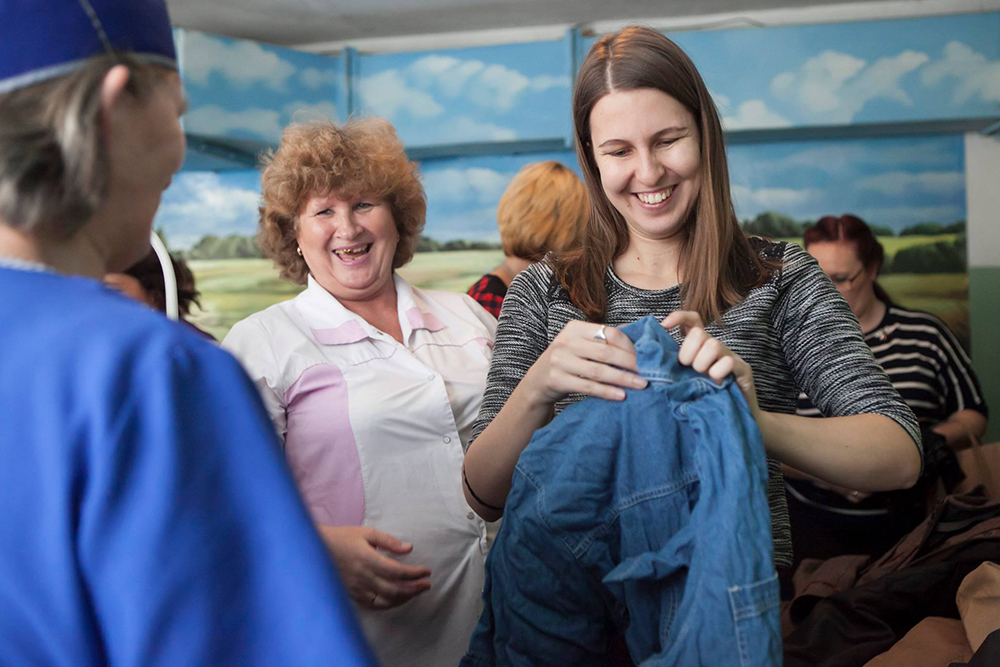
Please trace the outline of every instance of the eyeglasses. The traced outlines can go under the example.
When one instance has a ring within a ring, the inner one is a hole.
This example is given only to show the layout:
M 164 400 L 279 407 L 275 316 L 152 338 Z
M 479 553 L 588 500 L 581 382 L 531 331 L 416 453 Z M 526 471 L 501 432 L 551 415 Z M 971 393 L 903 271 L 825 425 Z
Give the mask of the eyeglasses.
M 833 283 L 838 286 L 846 285 L 850 285 L 865 271 L 864 266 L 852 276 L 847 276 L 843 274 L 834 274 L 832 275 L 828 274 L 828 276 Z

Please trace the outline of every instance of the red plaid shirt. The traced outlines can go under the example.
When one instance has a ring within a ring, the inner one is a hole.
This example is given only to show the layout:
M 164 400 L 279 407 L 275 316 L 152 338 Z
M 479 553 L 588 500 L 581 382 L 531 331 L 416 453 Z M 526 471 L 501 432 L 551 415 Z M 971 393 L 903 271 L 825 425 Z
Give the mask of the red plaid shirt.
M 499 318 L 502 303 L 506 293 L 507 287 L 500 278 L 492 274 L 486 274 L 470 288 L 467 293 L 495 317 Z

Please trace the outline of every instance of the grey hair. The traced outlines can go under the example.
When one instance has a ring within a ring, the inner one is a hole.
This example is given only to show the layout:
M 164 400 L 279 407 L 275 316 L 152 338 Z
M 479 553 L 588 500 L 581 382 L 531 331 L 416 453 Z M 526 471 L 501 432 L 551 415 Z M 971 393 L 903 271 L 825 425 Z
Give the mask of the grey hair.
M 142 100 L 155 84 L 155 67 L 141 62 L 124 53 L 96 55 L 71 74 L 0 95 L 0 220 L 9 227 L 37 236 L 58 239 L 70 239 L 89 219 L 105 200 L 110 186 L 110 163 L 101 128 L 101 86 L 107 72 L 115 65 L 124 64 L 131 70 L 127 90 Z

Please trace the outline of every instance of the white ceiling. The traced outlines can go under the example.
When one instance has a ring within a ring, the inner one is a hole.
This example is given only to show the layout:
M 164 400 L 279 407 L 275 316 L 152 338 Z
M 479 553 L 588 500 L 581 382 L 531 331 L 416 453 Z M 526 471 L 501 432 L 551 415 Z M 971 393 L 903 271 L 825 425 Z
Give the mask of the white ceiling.
M 584 26 L 641 20 L 676 28 L 784 23 L 785 14 L 795 14 L 803 18 L 791 22 L 842 20 L 982 10 L 997 6 L 997 0 L 839 0 L 835 6 L 827 0 L 167 0 L 173 23 L 182 28 L 288 46 L 295 46 L 318 51 L 333 51 L 345 44 L 361 43 L 362 49 L 386 51 L 442 47 L 459 44 L 441 43 L 435 36 L 451 33 L 510 32 L 541 26 Z M 425 36 L 426 47 L 407 46 L 422 43 L 413 36 Z

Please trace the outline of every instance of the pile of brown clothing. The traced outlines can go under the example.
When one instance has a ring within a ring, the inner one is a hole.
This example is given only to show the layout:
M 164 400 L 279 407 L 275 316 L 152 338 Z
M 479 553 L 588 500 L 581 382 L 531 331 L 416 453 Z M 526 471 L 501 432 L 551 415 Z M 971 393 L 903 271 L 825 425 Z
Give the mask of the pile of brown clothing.
M 925 521 L 874 563 L 868 556 L 842 556 L 823 561 L 805 561 L 794 576 L 796 596 L 784 608 L 785 660 L 786 667 L 862 667 L 881 656 L 884 662 L 873 662 L 877 667 L 930 665 L 945 667 L 951 662 L 969 660 L 975 651 L 990 648 L 984 637 L 1000 627 L 1000 569 L 993 565 L 980 569 L 986 563 L 1000 563 L 1000 501 L 990 501 L 980 489 L 968 494 L 947 497 L 937 505 Z M 952 620 L 960 625 L 967 644 L 955 650 L 944 648 L 945 644 L 959 644 L 958 625 L 942 624 L 940 620 Z M 920 654 L 927 660 L 915 663 L 905 651 L 924 640 Z M 926 641 L 940 647 L 942 658 L 929 654 Z M 886 662 L 896 645 L 903 661 Z

